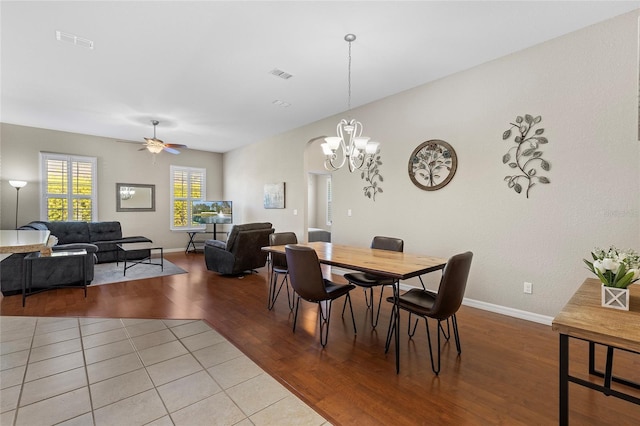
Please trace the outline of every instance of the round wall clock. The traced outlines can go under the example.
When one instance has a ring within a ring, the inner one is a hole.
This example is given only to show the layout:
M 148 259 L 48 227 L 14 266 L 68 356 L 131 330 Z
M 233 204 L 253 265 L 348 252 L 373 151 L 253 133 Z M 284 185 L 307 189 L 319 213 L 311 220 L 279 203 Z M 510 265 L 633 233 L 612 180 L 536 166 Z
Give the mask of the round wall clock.
M 457 167 L 457 156 L 451 145 L 441 140 L 434 139 L 421 143 L 412 153 L 409 159 L 408 166 L 408 173 L 411 180 L 418 188 L 428 191 L 434 191 L 440 189 L 448 184 L 455 174 Z

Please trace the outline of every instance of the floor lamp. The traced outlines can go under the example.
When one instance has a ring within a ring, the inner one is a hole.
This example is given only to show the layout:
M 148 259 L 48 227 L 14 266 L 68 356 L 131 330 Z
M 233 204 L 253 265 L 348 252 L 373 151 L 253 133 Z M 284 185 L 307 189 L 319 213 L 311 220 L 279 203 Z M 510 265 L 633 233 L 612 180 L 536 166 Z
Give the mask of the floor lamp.
M 19 196 L 19 190 L 28 184 L 27 183 L 26 181 L 13 180 L 9 180 L 9 184 L 16 189 L 16 210 L 15 225 L 15 229 L 17 229 L 18 219 Z

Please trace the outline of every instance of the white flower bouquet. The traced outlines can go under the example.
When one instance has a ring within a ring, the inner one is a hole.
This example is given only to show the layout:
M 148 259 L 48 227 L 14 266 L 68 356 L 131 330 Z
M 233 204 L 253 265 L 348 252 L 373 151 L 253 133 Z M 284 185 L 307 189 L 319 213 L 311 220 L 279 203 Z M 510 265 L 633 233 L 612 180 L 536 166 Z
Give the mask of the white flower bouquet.
M 593 261 L 583 259 L 589 270 L 598 276 L 602 283 L 608 287 L 624 288 L 640 279 L 640 256 L 633 250 L 620 250 L 613 246 L 606 250 L 597 248 L 591 253 Z

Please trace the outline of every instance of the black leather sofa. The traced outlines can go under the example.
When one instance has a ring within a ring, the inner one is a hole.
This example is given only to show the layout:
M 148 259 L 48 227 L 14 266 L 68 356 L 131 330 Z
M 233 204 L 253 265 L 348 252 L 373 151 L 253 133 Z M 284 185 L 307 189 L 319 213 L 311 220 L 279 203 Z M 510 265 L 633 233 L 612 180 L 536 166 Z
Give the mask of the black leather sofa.
M 120 222 L 48 222 L 36 221 L 20 227 L 19 230 L 47 230 L 58 239 L 58 243 L 52 247 L 52 251 L 63 251 L 75 249 L 85 249 L 90 256 L 86 256 L 87 281 L 94 280 L 94 263 L 113 262 L 117 260 L 117 248 L 115 244 L 129 242 L 152 242 L 147 238 L 138 236 L 132 237 L 122 237 Z M 82 278 L 82 271 L 78 266 L 77 259 L 65 257 L 60 257 L 53 261 L 42 262 L 33 268 L 33 289 L 48 287 L 53 287 L 57 285 L 66 285 L 81 284 Z M 0 262 L 0 289 L 4 296 L 20 293 L 22 288 L 23 259 L 28 253 L 15 253 Z M 148 250 L 127 252 L 127 259 L 140 259 L 149 256 Z
M 226 275 L 235 275 L 261 267 L 265 266 L 268 254 L 260 249 L 269 245 L 269 235 L 275 231 L 271 223 L 249 223 L 251 224 L 234 225 L 231 230 L 226 241 L 210 239 L 205 241 L 204 249 L 204 253 L 207 269 Z

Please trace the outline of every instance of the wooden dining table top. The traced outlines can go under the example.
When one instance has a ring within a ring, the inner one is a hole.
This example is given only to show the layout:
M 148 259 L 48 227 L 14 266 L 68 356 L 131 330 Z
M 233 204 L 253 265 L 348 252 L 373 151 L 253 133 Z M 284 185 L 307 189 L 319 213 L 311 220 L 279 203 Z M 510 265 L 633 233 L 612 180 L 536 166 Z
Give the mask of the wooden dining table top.
M 311 242 L 309 243 L 299 243 L 298 245 L 310 247 L 316 251 L 320 263 L 338 267 L 376 274 L 399 280 L 403 280 L 445 268 L 448 259 L 429 256 L 364 247 L 360 247 L 321 242 Z M 267 246 L 262 248 L 263 251 L 282 254 L 286 253 L 284 244 L 277 246 Z
M 601 306 L 601 284 L 599 280 L 594 278 L 587 278 L 552 322 L 552 329 L 560 333 L 579 338 L 625 349 L 640 353 L 640 285 L 634 284 L 629 286 L 630 294 L 630 306 L 629 311 L 619 310 Z

